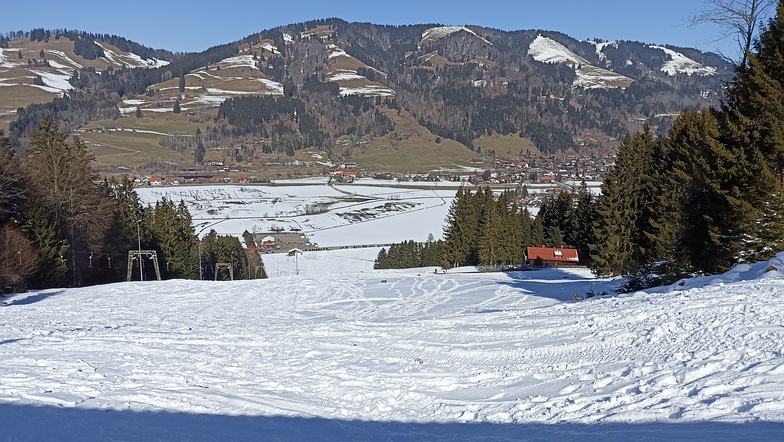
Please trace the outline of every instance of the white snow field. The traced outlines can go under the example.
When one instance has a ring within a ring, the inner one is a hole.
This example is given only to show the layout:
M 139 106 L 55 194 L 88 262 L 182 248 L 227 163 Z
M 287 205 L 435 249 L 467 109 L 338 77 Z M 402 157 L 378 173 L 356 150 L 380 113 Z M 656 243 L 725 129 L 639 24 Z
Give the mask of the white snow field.
M 584 269 L 472 274 L 467 268 L 436 274 L 433 268 L 369 272 L 367 265 L 343 260 L 350 251 L 313 252 L 357 268 L 357 273 L 293 275 L 263 280 L 226 282 L 190 281 L 136 282 L 10 295 L 0 300 L 0 440 L 7 441 L 222 441 L 245 440 L 306 441 L 476 441 L 781 440 L 784 434 L 784 272 L 767 268 L 784 269 L 784 252 L 770 262 L 738 267 L 726 275 L 687 280 L 673 286 L 629 295 L 598 296 L 578 302 L 568 301 L 576 293 L 610 291 L 619 281 L 594 279 Z
M 675 285 L 627 295 L 613 294 L 620 280 L 596 279 L 585 268 L 480 274 L 474 268 L 372 270 L 379 247 L 262 255 L 270 279 L 232 282 L 192 281 L 135 282 L 9 295 L 0 299 L 0 441 L 334 441 L 475 441 L 784 440 L 784 252 L 769 262 L 737 266 L 725 275 L 684 280 Z M 178 186 L 139 189 L 145 202 L 165 196 L 187 202 L 201 235 L 212 227 L 226 235 L 271 227 L 298 228 L 329 247 L 425 239 L 430 232 L 438 238 L 454 191 L 435 187 L 431 190 L 362 185 L 330 186 L 320 179 L 265 186 Z M 570 298 L 590 291 L 610 293 L 576 302 Z M 328 210 L 307 215 L 305 208 L 324 203 Z
M 152 204 L 164 197 L 177 202 L 185 201 L 192 216 L 197 233 L 203 236 L 213 229 L 219 234 L 236 236 L 242 240 L 242 232 L 261 233 L 281 228 L 287 231 L 301 231 L 313 242 L 322 247 L 400 243 L 407 240 L 426 241 L 431 233 L 436 240 L 442 237 L 445 218 L 457 191 L 453 184 L 441 183 L 440 187 L 431 184 L 429 189 L 420 189 L 394 185 L 393 181 L 365 179 L 349 185 L 342 184 L 327 185 L 327 177 L 301 180 L 286 180 L 270 185 L 228 185 L 141 187 L 136 190 L 144 204 Z

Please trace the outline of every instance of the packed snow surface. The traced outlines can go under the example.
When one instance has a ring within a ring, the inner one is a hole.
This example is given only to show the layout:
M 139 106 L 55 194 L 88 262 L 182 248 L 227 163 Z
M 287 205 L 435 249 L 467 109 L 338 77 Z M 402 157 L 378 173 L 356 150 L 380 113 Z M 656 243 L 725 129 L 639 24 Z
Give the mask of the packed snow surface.
M 264 280 L 227 282 L 195 281 L 134 282 L 76 289 L 60 289 L 8 296 L 0 301 L 0 425 L 4 440 L 237 440 L 342 441 L 669 440 L 779 440 L 784 431 L 784 272 L 767 268 L 784 269 L 784 253 L 770 262 L 738 267 L 726 275 L 682 281 L 674 286 L 628 295 L 603 295 L 577 302 L 568 301 L 576 293 L 611 291 L 617 281 L 594 279 L 583 269 L 498 273 L 466 273 L 471 269 L 455 269 L 443 274 L 431 268 L 361 273 L 295 275 Z M 344 259 L 335 252 L 317 252 L 335 262 Z

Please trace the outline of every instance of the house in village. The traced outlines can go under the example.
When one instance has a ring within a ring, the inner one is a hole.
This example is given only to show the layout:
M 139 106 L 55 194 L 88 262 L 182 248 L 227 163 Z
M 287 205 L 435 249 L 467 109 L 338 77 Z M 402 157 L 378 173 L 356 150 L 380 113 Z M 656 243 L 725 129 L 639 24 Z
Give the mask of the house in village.
M 275 249 L 276 243 L 276 239 L 272 236 L 266 236 L 262 238 L 261 245 L 268 253 Z
M 578 250 L 570 248 L 551 248 L 543 246 L 539 247 L 527 247 L 525 255 L 525 260 L 524 264 L 530 267 L 537 268 L 572 267 L 579 265 Z

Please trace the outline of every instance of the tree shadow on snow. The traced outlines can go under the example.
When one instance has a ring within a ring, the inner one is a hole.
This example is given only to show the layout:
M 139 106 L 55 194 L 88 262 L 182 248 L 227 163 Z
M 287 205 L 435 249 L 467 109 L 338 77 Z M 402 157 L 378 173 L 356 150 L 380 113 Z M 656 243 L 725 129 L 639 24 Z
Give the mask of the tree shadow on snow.
M 8 306 L 30 305 L 43 300 L 49 297 L 57 295 L 63 293 L 63 289 L 59 291 L 54 291 L 40 292 L 33 294 L 22 293 L 11 295 L 9 295 L 11 301 L 3 302 L 0 306 L 10 307 Z
M 0 404 L 0 432 L 4 441 L 58 441 L 62 442 L 87 440 L 166 441 L 347 441 L 491 441 L 495 442 L 532 440 L 545 441 L 565 441 L 696 440 L 726 441 L 737 440 L 771 441 L 779 440 L 784 432 L 784 423 L 768 422 L 753 422 L 738 424 L 711 422 L 674 423 L 670 422 L 631 424 L 622 423 L 592 424 L 561 423 L 552 425 L 534 424 L 450 423 L 411 423 L 272 416 L 236 416 L 163 412 L 141 412 L 58 407 Z
M 618 287 L 623 281 L 619 279 L 611 280 L 591 279 L 569 269 L 542 269 L 538 270 L 504 272 L 509 277 L 509 281 L 502 281 L 501 284 L 507 284 L 525 294 L 555 299 L 561 301 L 570 301 L 575 294 L 585 297 L 589 292 L 594 293 L 598 299 L 600 293 L 607 295 L 615 295 Z

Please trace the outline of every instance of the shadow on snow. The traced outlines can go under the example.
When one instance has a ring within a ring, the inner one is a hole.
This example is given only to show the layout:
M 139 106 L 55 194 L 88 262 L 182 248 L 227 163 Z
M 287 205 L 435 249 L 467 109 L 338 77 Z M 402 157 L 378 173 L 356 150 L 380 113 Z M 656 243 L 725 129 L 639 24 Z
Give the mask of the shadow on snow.
M 608 295 L 616 295 L 615 291 L 623 281 L 619 279 L 609 280 L 594 280 L 575 273 L 571 273 L 568 269 L 541 269 L 543 270 L 515 271 L 505 272 L 510 279 L 499 283 L 506 284 L 524 294 L 554 299 L 560 301 L 570 301 L 575 294 L 581 295 L 584 299 L 588 291 L 595 293 L 604 292 Z
M 23 293 L 8 295 L 11 301 L 0 304 L 0 306 L 11 307 L 9 306 L 29 305 L 43 300 L 52 296 L 60 294 L 64 292 L 64 290 L 60 290 L 58 291 L 52 291 L 40 292 L 27 296 L 23 296 L 27 294 Z
M 752 422 L 737 424 L 714 422 L 692 422 L 686 423 L 660 422 L 633 424 L 622 423 L 590 424 L 562 423 L 550 425 L 539 424 L 443 423 L 414 423 L 344 420 L 316 418 L 269 416 L 236 416 L 163 412 L 142 412 L 0 404 L 0 430 L 4 441 L 32 441 L 131 440 L 246 441 L 255 440 L 302 441 L 495 441 L 537 440 L 542 441 L 594 440 L 602 441 L 657 440 L 708 440 L 715 441 L 744 440 L 767 441 L 779 440 L 784 432 L 784 423 L 768 422 Z

